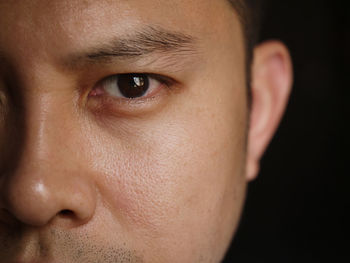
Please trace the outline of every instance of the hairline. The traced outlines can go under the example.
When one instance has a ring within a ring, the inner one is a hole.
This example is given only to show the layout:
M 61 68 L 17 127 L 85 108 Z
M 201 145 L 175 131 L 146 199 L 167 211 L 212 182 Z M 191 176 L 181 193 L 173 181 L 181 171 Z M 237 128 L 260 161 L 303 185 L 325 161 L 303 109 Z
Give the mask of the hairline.
M 252 12 L 249 7 L 246 0 L 227 0 L 237 14 L 242 28 L 243 34 L 243 38 L 245 49 L 245 53 L 246 75 L 246 83 L 248 111 L 250 111 L 251 105 L 252 96 L 251 91 L 251 67 L 253 60 L 253 49 L 256 43 L 256 39 L 254 36 L 254 32 L 252 18 Z

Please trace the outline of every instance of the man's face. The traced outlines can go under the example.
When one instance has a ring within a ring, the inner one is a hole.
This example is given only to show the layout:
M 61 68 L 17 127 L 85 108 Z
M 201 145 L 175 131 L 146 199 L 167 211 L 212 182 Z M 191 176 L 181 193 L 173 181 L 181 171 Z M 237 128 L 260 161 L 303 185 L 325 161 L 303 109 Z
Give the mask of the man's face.
M 245 166 L 247 114 L 246 95 L 245 52 L 240 21 L 227 1 L 197 0 L 176 0 L 170 1 L 148 0 L 28 0 L 16 1 L 0 0 L 0 209 L 0 257 L 3 262 L 217 262 L 222 258 L 236 228 L 244 197 L 246 181 L 244 173 Z

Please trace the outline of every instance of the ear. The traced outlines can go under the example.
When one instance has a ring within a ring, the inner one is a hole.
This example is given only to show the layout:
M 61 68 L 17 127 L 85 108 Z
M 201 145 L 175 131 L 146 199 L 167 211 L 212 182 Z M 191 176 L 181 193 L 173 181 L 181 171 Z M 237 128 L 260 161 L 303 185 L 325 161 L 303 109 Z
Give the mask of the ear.
M 255 179 L 259 171 L 259 166 L 260 160 L 278 126 L 287 104 L 292 84 L 292 68 L 291 61 L 288 50 L 282 43 L 275 41 L 270 41 L 257 46 L 254 51 L 254 58 L 252 68 L 252 81 L 251 85 L 252 93 L 252 100 L 250 118 L 250 127 L 248 137 L 248 147 L 246 169 L 246 176 L 248 181 Z

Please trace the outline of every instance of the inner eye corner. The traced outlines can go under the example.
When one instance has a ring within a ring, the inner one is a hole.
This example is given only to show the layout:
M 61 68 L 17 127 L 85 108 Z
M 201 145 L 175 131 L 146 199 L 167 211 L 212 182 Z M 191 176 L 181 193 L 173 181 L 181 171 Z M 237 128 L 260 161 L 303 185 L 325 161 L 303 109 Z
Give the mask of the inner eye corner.
M 104 94 L 104 91 L 100 88 L 96 88 L 92 89 L 88 94 L 88 97 L 95 97 L 100 96 Z

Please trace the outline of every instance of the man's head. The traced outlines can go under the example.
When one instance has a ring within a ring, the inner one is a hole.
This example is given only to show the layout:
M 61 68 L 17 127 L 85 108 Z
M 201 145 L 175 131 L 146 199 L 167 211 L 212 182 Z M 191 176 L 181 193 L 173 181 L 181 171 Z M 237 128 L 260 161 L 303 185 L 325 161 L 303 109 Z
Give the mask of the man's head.
M 291 80 L 291 68 L 288 53 L 281 43 L 275 42 L 265 43 L 255 48 L 250 83 L 246 82 L 246 40 L 239 13 L 226 0 L 176 0 L 170 1 L 142 0 L 33 0 L 11 1 L 0 0 L 0 259 L 7 262 L 220 262 L 236 229 L 244 200 L 247 182 L 257 175 L 260 159 L 278 124 L 288 97 Z M 252 87 L 252 101 L 248 108 L 246 86 Z

